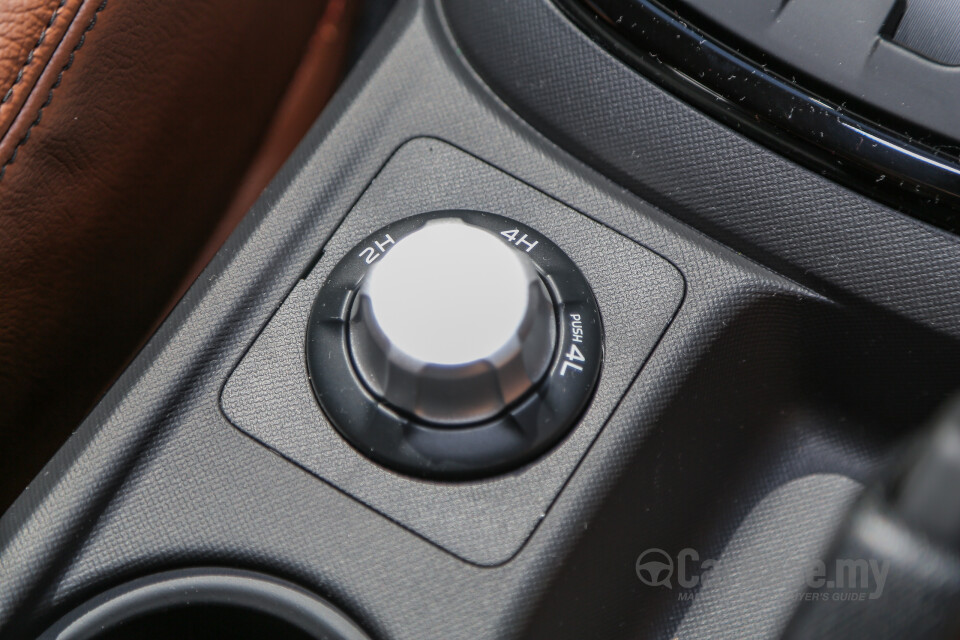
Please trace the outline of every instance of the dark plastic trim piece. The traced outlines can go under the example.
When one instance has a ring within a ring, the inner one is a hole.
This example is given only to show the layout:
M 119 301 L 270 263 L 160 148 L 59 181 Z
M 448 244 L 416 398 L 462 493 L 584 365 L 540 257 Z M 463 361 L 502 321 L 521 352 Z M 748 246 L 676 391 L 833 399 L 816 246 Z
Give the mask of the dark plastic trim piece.
M 293 584 L 267 575 L 249 571 L 210 567 L 175 570 L 141 578 L 108 590 L 76 608 L 43 633 L 38 640 L 90 640 L 139 617 L 178 608 L 211 605 L 226 605 L 255 611 L 275 618 L 319 640 L 369 640 L 369 636 L 337 609 L 317 596 Z
M 385 226 L 368 237 L 335 266 L 316 299 L 308 323 L 306 347 L 309 375 L 316 397 L 335 428 L 359 451 L 387 467 L 418 477 L 453 480 L 489 476 L 509 470 L 531 461 L 558 442 L 573 426 L 591 399 L 600 371 L 603 353 L 603 331 L 598 305 L 588 283 L 573 261 L 543 234 L 513 220 L 485 212 L 458 210 L 419 214 Z M 370 265 L 361 250 L 388 234 L 397 242 L 434 218 L 455 217 L 495 232 L 516 228 L 538 241 L 535 251 L 527 253 L 547 285 L 558 312 L 558 345 L 545 378 L 527 395 L 501 415 L 483 423 L 454 427 L 428 425 L 405 415 L 377 400 L 365 386 L 352 366 L 347 328 L 352 299 Z M 575 361 L 577 371 L 568 375 L 567 357 L 575 340 L 583 361 Z M 583 335 L 574 337 L 574 318 Z
M 951 142 L 929 146 L 916 141 L 918 136 L 931 140 L 930 132 L 917 132 L 916 136 L 887 129 L 851 112 L 844 104 L 802 88 L 792 79 L 777 73 L 730 48 L 679 18 L 653 0 L 555 0 L 568 16 L 607 49 L 668 90 L 712 116 L 785 155 L 868 196 L 955 234 L 960 230 L 960 165 L 957 158 L 937 151 Z

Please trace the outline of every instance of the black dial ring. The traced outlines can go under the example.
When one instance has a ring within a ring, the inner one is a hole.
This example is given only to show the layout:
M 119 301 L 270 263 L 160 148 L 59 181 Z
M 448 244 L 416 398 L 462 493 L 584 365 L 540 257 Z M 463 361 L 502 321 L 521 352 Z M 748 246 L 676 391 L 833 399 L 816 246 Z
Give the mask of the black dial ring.
M 400 472 L 424 478 L 455 480 L 475 478 L 505 472 L 532 460 L 556 444 L 576 422 L 592 396 L 602 366 L 603 336 L 599 309 L 587 281 L 571 259 L 545 236 L 515 221 L 489 213 L 461 210 L 447 210 L 414 215 L 381 228 L 355 247 L 334 267 L 315 300 L 307 328 L 306 357 L 311 384 L 322 409 L 338 432 L 357 450 L 379 463 Z M 557 347 L 546 376 L 530 392 L 499 415 L 483 422 L 459 426 L 429 425 L 390 407 L 373 396 L 361 381 L 352 365 L 348 334 L 350 302 L 369 268 L 392 246 L 433 219 L 451 217 L 493 231 L 531 259 L 552 294 L 557 316 Z M 388 236 L 394 241 L 381 252 L 368 250 Z

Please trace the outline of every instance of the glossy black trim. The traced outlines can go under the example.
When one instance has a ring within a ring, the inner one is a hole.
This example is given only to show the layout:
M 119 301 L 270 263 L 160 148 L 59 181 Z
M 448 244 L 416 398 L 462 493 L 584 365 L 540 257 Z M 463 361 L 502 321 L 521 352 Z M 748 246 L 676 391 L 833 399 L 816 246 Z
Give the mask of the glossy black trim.
M 651 0 L 555 0 L 559 6 L 600 44 L 673 93 L 716 118 L 801 163 L 860 192 L 950 232 L 960 232 L 960 163 L 922 144 L 860 118 L 841 105 L 801 89 L 790 80 L 763 67 L 687 23 Z

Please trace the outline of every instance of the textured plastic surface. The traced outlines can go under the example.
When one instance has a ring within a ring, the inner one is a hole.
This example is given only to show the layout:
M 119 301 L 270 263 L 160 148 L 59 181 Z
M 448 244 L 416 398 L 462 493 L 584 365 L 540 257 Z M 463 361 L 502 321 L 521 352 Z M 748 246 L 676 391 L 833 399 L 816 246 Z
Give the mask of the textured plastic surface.
M 960 171 L 949 139 L 928 134 L 911 136 L 909 124 L 892 128 L 891 115 L 876 116 L 871 108 L 851 104 L 848 96 L 831 93 L 813 80 L 797 77 L 797 72 L 754 50 L 732 52 L 729 35 L 716 36 L 716 28 L 703 31 L 653 0 L 595 0 L 589 4 L 576 0 L 555 0 L 577 24 L 611 52 L 675 96 L 776 151 L 855 190 L 946 230 L 960 232 Z M 753 14 L 762 19 L 763 10 Z
M 503 564 L 527 539 L 637 373 L 680 304 L 684 288 L 680 272 L 660 257 L 485 163 L 436 139 L 417 139 L 403 145 L 375 179 L 327 245 L 317 266 L 293 291 L 225 385 L 222 402 L 225 414 L 235 425 L 292 460 L 403 525 L 468 561 L 484 565 Z M 386 223 L 415 214 L 459 207 L 509 216 L 547 236 L 578 264 L 594 292 L 604 323 L 606 356 L 593 401 L 572 434 L 549 455 L 516 472 L 479 483 L 434 483 L 400 476 L 372 463 L 353 448 L 328 424 L 310 389 L 304 354 L 307 321 L 314 298 L 333 267 L 358 242 Z
M 897 27 L 892 39 L 896 42 L 931 60 L 942 64 L 955 66 L 960 65 L 960 32 L 955 27 L 960 19 L 960 7 L 951 0 L 913 0 L 906 4 L 906 9 Z
M 960 272 L 960 237 L 932 228 L 830 182 L 755 144 L 669 95 L 593 43 L 548 0 L 490 0 L 484 3 L 451 1 L 444 4 L 453 31 L 465 55 L 501 98 L 557 144 L 619 183 L 713 237 L 799 281 L 848 302 L 863 299 L 960 338 L 960 291 L 954 274 Z
M 886 468 L 853 506 L 824 560 L 821 580 L 808 583 L 804 596 L 785 632 L 783 640 L 839 640 L 847 638 L 949 640 L 960 636 L 960 618 L 956 615 L 960 597 L 960 558 L 957 553 L 960 536 L 960 417 L 960 401 L 955 397 L 935 418 L 930 426 Z
M 857 293 L 944 330 L 941 334 L 868 304 L 837 306 L 712 241 L 582 164 L 601 162 L 582 144 L 570 156 L 523 122 L 473 75 L 433 3 L 405 1 L 288 164 L 118 383 L 0 522 L 0 638 L 34 637 L 87 598 L 127 580 L 176 567 L 217 565 L 259 570 L 297 583 L 335 604 L 375 637 L 395 640 L 527 638 L 675 638 L 772 637 L 795 603 L 783 577 L 796 576 L 831 535 L 831 525 L 897 435 L 922 422 L 956 381 L 960 352 L 946 334 L 958 330 L 955 241 L 850 193 L 768 152 L 664 94 L 592 44 L 549 5 L 530 0 L 461 2 L 460 9 L 488 8 L 472 26 L 488 55 L 510 54 L 496 87 L 533 93 L 548 116 L 562 112 L 618 159 L 631 158 L 626 170 L 606 167 L 683 218 L 722 222 L 726 231 L 762 232 L 768 249 L 781 249 L 799 275 Z M 397 147 L 417 136 L 441 137 L 664 257 L 683 273 L 687 286 L 682 308 L 522 549 L 503 565 L 483 568 L 464 562 L 313 476 L 234 428 L 219 410 L 222 386 L 363 191 Z M 633 568 L 643 549 L 686 547 L 713 558 L 728 551 L 730 582 L 706 599 L 680 603 L 673 591 L 641 585 Z M 783 572 L 754 562 L 757 557 L 782 558 Z M 507 19 L 494 30 L 488 20 Z

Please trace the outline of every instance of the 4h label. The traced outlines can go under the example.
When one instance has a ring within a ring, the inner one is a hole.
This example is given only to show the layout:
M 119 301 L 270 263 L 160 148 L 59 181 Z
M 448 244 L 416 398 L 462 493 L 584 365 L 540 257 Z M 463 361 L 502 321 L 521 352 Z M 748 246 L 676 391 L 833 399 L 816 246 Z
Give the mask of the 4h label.
M 538 243 L 538 240 L 529 241 L 527 234 L 524 233 L 518 237 L 517 235 L 521 233 L 519 229 L 514 229 L 500 232 L 500 235 L 507 239 L 508 242 L 515 245 L 520 248 L 525 248 L 525 252 L 529 253 Z

